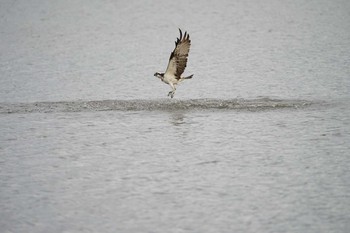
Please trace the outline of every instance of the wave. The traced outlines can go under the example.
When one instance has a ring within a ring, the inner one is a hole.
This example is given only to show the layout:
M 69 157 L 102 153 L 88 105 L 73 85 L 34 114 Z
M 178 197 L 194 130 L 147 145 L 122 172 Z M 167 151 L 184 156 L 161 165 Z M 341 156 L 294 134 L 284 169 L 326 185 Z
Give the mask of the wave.
M 38 113 L 61 112 L 108 111 L 158 111 L 193 110 L 208 110 L 212 109 L 225 110 L 239 110 L 256 111 L 291 108 L 292 109 L 310 106 L 312 102 L 304 100 L 286 100 L 280 99 L 260 98 L 258 99 L 199 99 L 179 100 L 169 99 L 147 100 L 111 100 L 89 101 L 72 101 L 50 102 L 18 103 L 0 103 L 0 113 L 4 114 L 9 113 Z

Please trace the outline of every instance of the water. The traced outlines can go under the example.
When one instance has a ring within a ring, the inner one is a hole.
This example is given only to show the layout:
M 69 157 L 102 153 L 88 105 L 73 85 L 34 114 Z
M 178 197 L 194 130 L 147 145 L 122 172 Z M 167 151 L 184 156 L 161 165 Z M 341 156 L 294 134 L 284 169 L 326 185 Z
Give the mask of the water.
M 217 2 L 179 1 L 154 1 L 147 3 L 136 1 L 10 1 L 0 2 L 0 210 L 0 232 L 350 232 L 350 174 L 349 170 L 350 134 L 350 5 L 348 1 L 221 1 Z M 164 71 L 179 27 L 190 32 L 192 43 L 186 74 L 194 74 L 194 78 L 179 85 L 174 99 L 166 98 L 169 88 L 152 75 L 157 71 Z

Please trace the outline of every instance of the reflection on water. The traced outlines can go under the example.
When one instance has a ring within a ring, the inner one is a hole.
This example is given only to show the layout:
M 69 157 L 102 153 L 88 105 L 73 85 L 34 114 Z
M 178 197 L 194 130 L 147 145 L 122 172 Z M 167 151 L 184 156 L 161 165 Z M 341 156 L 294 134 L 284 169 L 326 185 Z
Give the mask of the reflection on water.
M 185 117 L 183 112 L 179 111 L 175 111 L 170 113 L 170 123 L 174 126 L 179 126 L 185 123 L 184 119 Z

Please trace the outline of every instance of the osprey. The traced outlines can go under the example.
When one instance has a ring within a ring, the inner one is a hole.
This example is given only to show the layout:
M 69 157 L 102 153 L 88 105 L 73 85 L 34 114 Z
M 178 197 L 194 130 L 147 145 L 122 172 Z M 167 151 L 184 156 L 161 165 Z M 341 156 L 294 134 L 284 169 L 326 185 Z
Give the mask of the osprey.
M 185 70 L 187 61 L 188 54 L 190 49 L 191 41 L 186 31 L 183 36 L 181 29 L 179 29 L 180 34 L 180 38 L 175 41 L 175 47 L 173 51 L 170 56 L 167 68 L 165 73 L 157 72 L 153 75 L 158 78 L 165 83 L 171 86 L 172 90 L 167 94 L 173 98 L 176 90 L 176 85 L 186 79 L 190 79 L 194 76 L 192 75 L 185 77 L 181 76 Z

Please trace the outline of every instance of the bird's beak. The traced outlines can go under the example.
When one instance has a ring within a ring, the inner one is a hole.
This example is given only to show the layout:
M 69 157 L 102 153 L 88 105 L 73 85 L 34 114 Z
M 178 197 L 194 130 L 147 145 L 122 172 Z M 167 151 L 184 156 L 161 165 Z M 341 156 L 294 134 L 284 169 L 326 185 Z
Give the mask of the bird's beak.
M 157 76 L 157 73 L 155 73 L 154 76 Z

